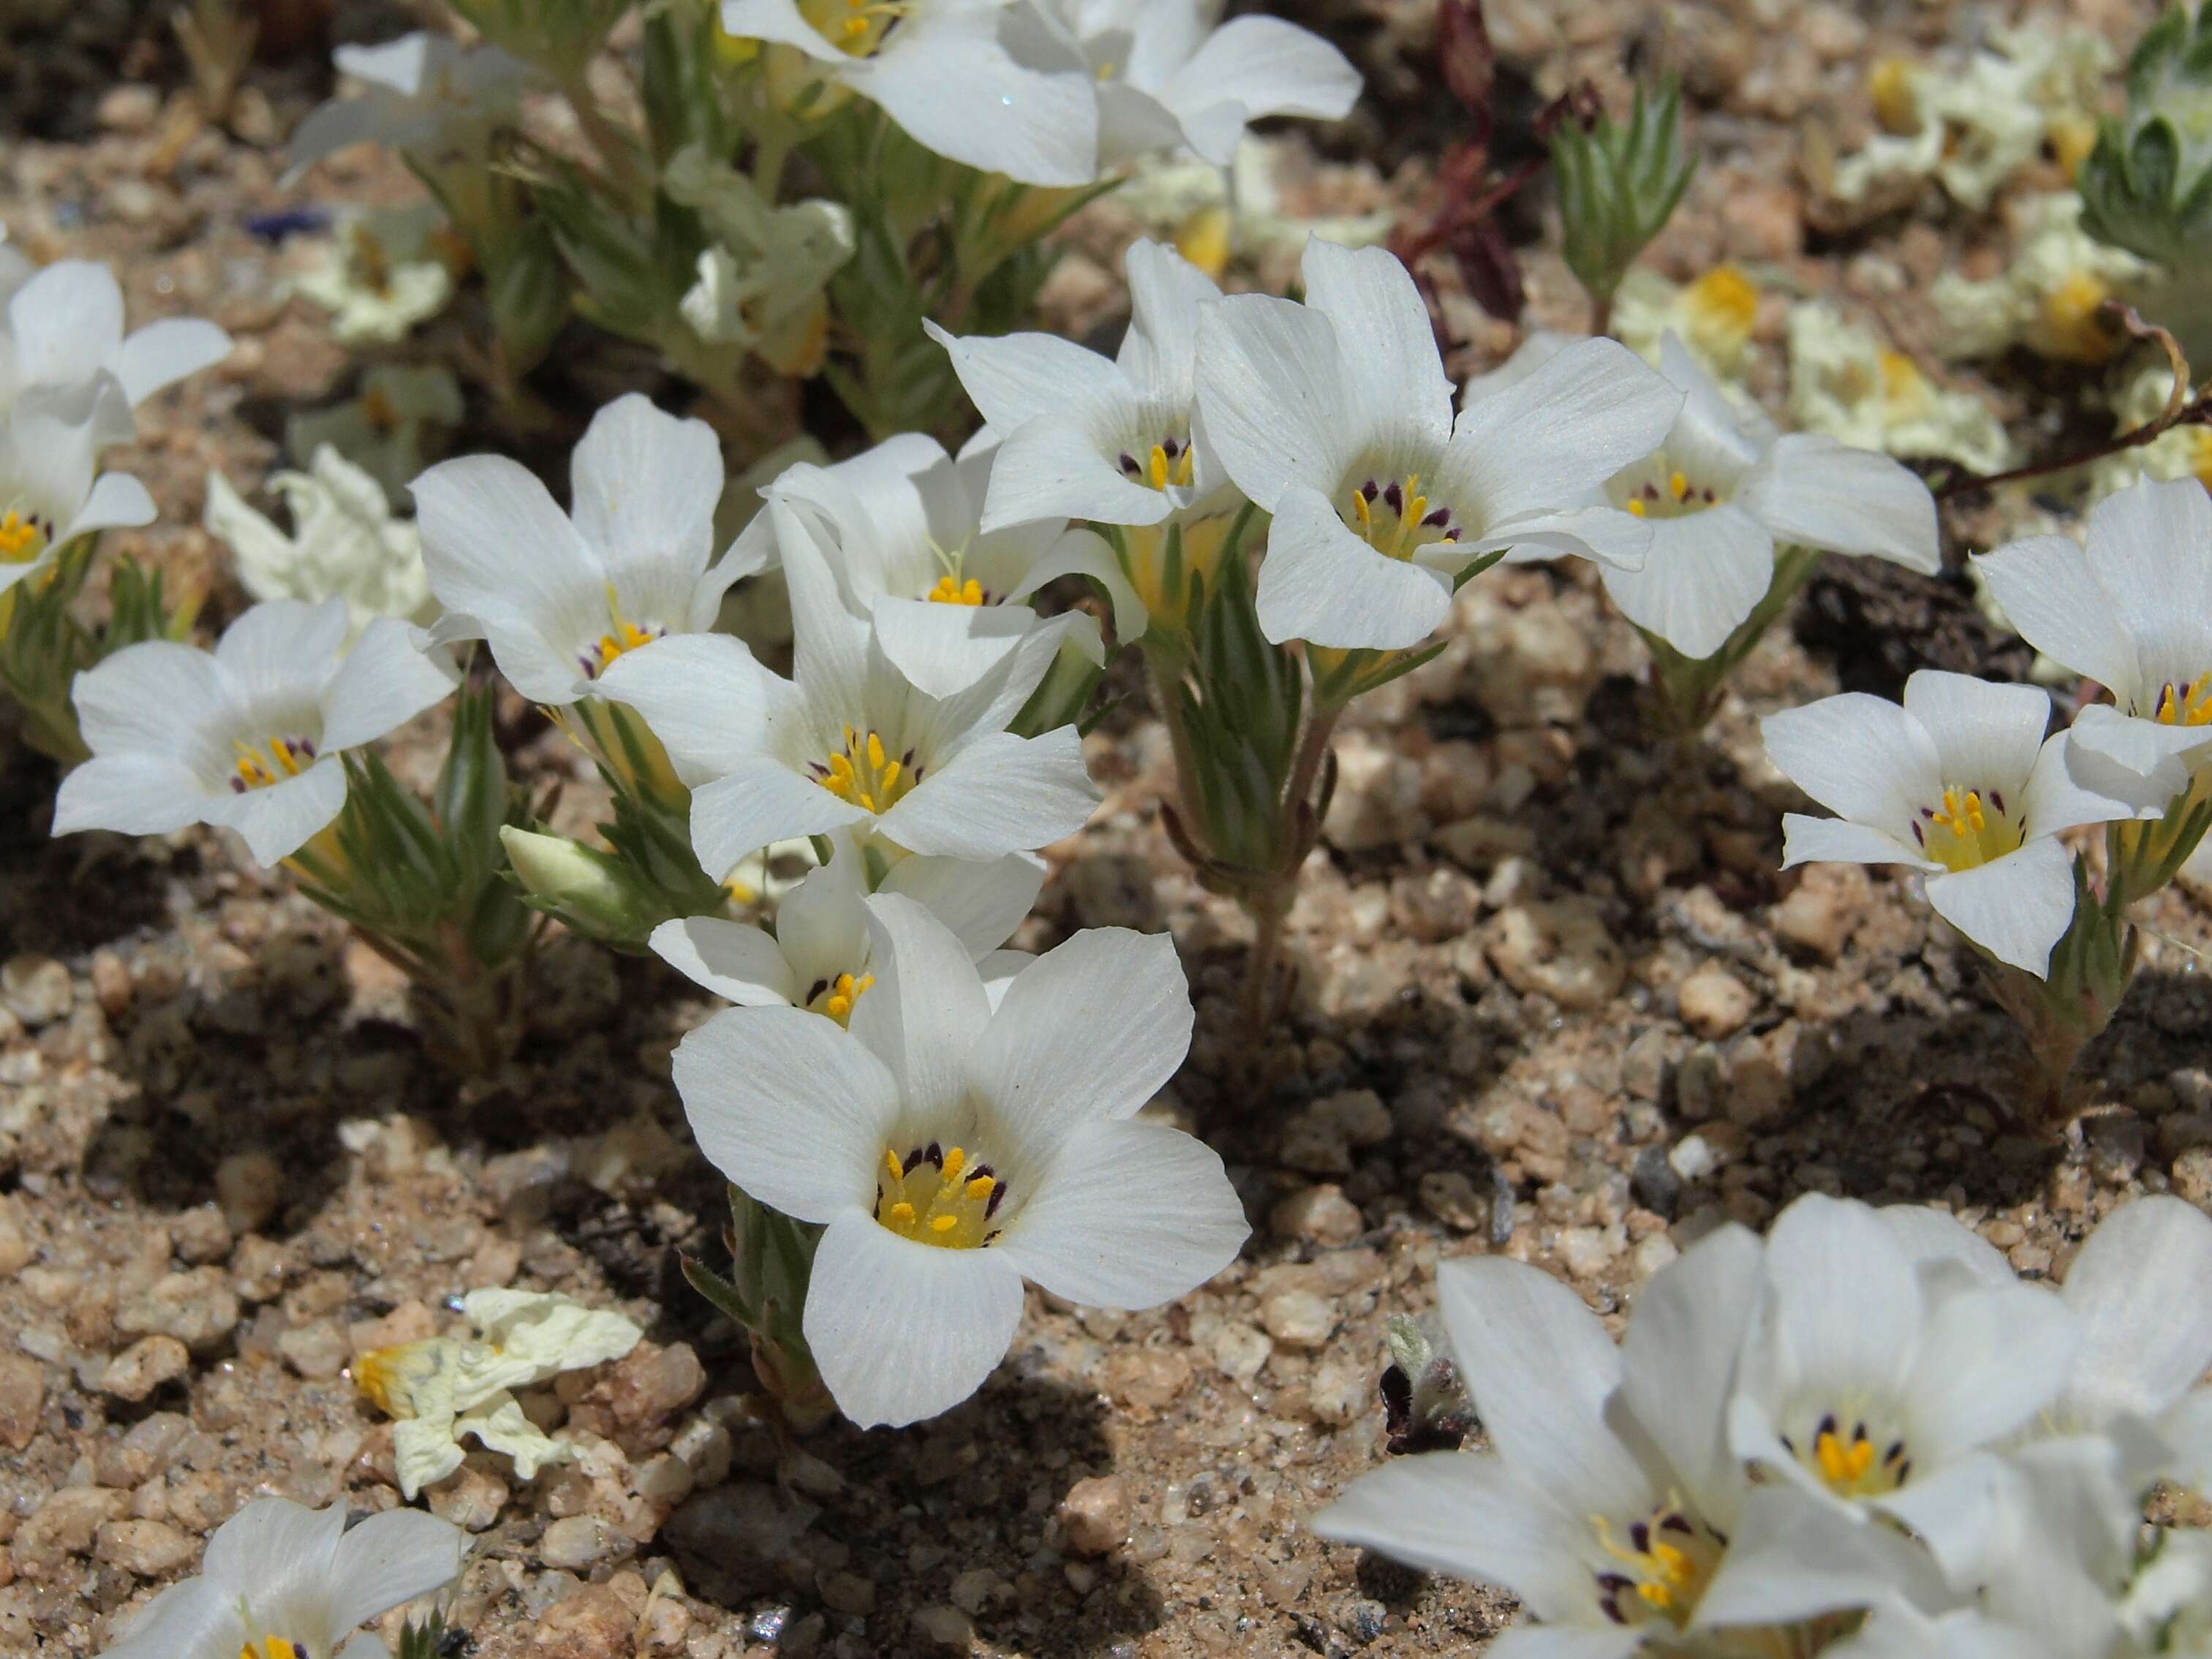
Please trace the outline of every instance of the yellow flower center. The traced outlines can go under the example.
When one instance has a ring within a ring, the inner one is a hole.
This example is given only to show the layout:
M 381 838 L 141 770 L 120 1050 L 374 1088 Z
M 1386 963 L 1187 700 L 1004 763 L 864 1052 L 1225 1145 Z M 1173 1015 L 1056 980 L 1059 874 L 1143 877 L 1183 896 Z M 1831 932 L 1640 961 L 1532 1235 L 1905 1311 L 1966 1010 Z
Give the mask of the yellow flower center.
M 915 763 L 911 748 L 895 758 L 890 757 L 879 734 L 872 729 L 863 733 L 850 725 L 845 726 L 843 749 L 830 754 L 824 762 L 810 763 L 815 781 L 833 794 L 873 814 L 887 811 L 918 783 L 923 769 Z
M 1218 283 L 1234 251 L 1236 222 L 1229 208 L 1220 205 L 1211 205 L 1194 210 L 1177 228 L 1174 236 L 1178 252 Z
M 1810 1444 L 1802 1449 L 1787 1436 L 1782 1437 L 1783 1443 L 1808 1471 L 1840 1498 L 1855 1498 L 1885 1495 L 1899 1489 L 1909 1480 L 1912 1464 L 1903 1439 L 1892 1439 L 1885 1449 L 1871 1435 L 1864 1421 L 1856 1422 L 1847 1437 L 1837 1416 L 1832 1413 L 1822 1417 Z
M 27 564 L 37 560 L 49 545 L 50 529 L 35 515 L 26 515 L 18 510 L 11 509 L 0 515 L 0 562 Z
M 610 581 L 606 590 L 610 622 L 608 629 L 579 653 L 578 662 L 587 679 L 597 679 L 618 656 L 664 637 L 667 629 L 654 624 L 637 625 L 626 619 L 614 585 Z
M 1760 297 L 1759 289 L 1738 267 L 1722 264 L 1692 283 L 1682 293 L 1682 309 L 1691 341 L 1717 362 L 1732 363 L 1740 359 L 1750 342 Z
M 258 1642 L 249 1641 L 241 1647 L 239 1659 L 309 1659 L 305 1646 L 282 1637 L 268 1635 Z
M 2041 297 L 2034 322 L 2028 332 L 2028 343 L 2041 355 L 2058 360 L 2094 365 L 2109 361 L 2123 341 L 2121 333 L 2106 322 L 2101 308 L 2111 296 L 2106 282 L 2088 271 L 2075 271 Z
M 1671 462 L 1663 450 L 1646 463 L 1619 477 L 1612 486 L 1615 501 L 1635 516 L 1654 520 L 1675 519 L 1709 510 L 1724 498 L 1722 491 Z
M 2154 709 L 2153 718 L 2161 724 L 2196 726 L 2212 723 L 2212 670 L 2185 686 L 2168 682 L 2160 688 Z
M 834 977 L 819 980 L 811 988 L 803 1005 L 807 1010 L 820 1012 L 843 1027 L 848 1025 L 851 1014 L 860 997 L 874 986 L 875 981 L 873 975 L 856 975 L 846 971 Z
M 303 773 L 317 758 L 316 744 L 308 738 L 277 736 L 255 745 L 235 738 L 235 769 L 229 784 L 234 793 L 241 793 L 274 785 Z
M 879 1224 L 903 1237 L 939 1248 L 974 1249 L 990 1244 L 999 1231 L 991 1224 L 1004 1200 L 1006 1188 L 988 1163 L 971 1163 L 962 1147 L 943 1148 L 934 1142 L 901 1156 L 886 1148 L 883 1172 L 878 1176 L 874 1215 Z
M 978 607 L 987 604 L 988 595 L 979 580 L 972 578 L 963 580 L 954 574 L 948 573 L 940 577 L 934 586 L 926 597 L 928 602 Z
M 1142 461 L 1127 451 L 1118 456 L 1118 465 L 1126 476 L 1158 491 L 1172 487 L 1187 487 L 1193 483 L 1194 465 L 1193 447 L 1188 440 L 1170 434 L 1154 445 Z
M 2024 822 L 2016 822 L 2008 815 L 2002 793 L 1951 786 L 1944 788 L 1939 806 L 1922 808 L 1912 827 L 1915 839 L 1929 857 L 1955 872 L 1977 868 L 2017 850 L 2026 840 Z
M 1423 546 L 1460 540 L 1461 532 L 1448 506 L 1435 504 L 1421 492 L 1421 475 L 1416 471 L 1382 486 L 1370 476 L 1351 492 L 1349 514 L 1345 516 L 1346 526 L 1383 556 L 1401 561 L 1412 559 Z
M 1625 1544 L 1616 1538 L 1607 1516 L 1589 1517 L 1600 1547 L 1623 1569 L 1598 1576 L 1601 1607 L 1615 1623 L 1626 1625 L 1663 1620 L 1679 1629 L 1687 1623 L 1718 1565 L 1726 1545 L 1711 1529 L 1692 1519 L 1672 1497 L 1650 1516 L 1630 1523 Z
M 878 50 L 887 32 L 913 9 L 914 0 L 815 0 L 803 8 L 810 21 L 826 39 L 852 57 L 866 58 Z

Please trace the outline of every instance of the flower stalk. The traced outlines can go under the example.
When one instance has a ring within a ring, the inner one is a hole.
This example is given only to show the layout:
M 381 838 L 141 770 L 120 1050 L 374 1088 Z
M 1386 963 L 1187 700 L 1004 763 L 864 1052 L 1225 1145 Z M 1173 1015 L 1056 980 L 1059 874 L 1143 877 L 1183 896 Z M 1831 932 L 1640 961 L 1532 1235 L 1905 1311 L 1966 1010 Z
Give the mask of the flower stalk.
M 734 1183 L 726 1188 L 732 1220 L 723 1237 L 732 1259 L 732 1275 L 725 1279 L 691 1255 L 682 1257 L 681 1269 L 691 1286 L 748 1334 L 752 1366 L 787 1428 L 801 1436 L 822 1426 L 836 1414 L 836 1407 L 815 1364 L 802 1328 L 808 1285 L 822 1226 L 798 1222 L 751 1199 Z

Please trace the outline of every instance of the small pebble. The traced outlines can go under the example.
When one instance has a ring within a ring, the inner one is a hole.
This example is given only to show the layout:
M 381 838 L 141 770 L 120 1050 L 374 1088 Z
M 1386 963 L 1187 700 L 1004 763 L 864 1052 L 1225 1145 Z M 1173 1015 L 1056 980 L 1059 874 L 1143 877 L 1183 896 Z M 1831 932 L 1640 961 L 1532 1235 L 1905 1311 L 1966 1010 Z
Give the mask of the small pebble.
M 1109 1476 L 1081 1479 L 1072 1486 L 1058 1508 L 1058 1516 L 1070 1547 L 1083 1555 L 1097 1556 L 1110 1551 L 1127 1537 L 1133 1508 L 1127 1485 L 1118 1476 Z

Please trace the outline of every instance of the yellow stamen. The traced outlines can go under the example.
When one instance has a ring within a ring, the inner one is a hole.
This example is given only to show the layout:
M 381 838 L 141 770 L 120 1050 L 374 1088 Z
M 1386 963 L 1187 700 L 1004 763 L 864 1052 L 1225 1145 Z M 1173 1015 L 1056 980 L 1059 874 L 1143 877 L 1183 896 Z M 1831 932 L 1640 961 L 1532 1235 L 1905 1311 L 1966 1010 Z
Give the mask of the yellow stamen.
M 1372 524 L 1372 510 L 1364 493 L 1356 490 L 1352 497 L 1355 511 L 1364 528 Z
M 962 1148 L 957 1146 L 949 1150 L 945 1155 L 942 1179 L 948 1183 L 957 1182 L 965 1164 L 965 1154 Z
M 1689 492 L 1689 482 L 1685 473 L 1678 469 L 1671 473 L 1668 482 L 1668 489 L 1677 501 L 1685 501 Z
M 978 579 L 969 578 L 963 581 L 950 573 L 940 577 L 935 586 L 926 597 L 932 603 L 980 606 L 985 603 L 986 592 Z
M 1165 489 L 1168 483 L 1170 474 L 1170 462 L 1164 446 L 1155 445 L 1152 449 L 1149 459 L 1149 474 L 1154 489 Z
M 1632 497 L 1627 503 L 1627 510 L 1632 514 L 1640 518 L 1646 516 L 1647 510 L 1643 501 L 1639 499 Z
M 234 740 L 236 787 L 247 790 L 265 787 L 301 774 L 314 757 L 313 746 L 303 740 L 276 737 L 258 746 L 249 745 L 242 740 Z
M 864 735 L 848 725 L 845 729 L 844 748 L 813 766 L 815 781 L 833 794 L 872 813 L 886 812 L 915 786 L 921 769 L 913 763 L 912 750 L 894 757 L 878 732 L 871 729 Z
M 933 1231 L 941 1235 L 951 1231 L 959 1224 L 959 1218 L 950 1214 L 934 1216 L 929 1224 Z
M 270 1635 L 258 1643 L 249 1641 L 241 1647 L 240 1659 L 307 1659 L 306 1650 L 285 1638 Z
M 1843 1487 L 1855 1485 L 1863 1479 L 1874 1462 L 1875 1449 L 1871 1441 L 1863 1439 L 1846 1443 L 1833 1431 L 1821 1433 L 1815 1444 L 1815 1455 L 1825 1479 L 1832 1486 Z
M 2197 726 L 2212 723 L 2212 670 L 2184 687 L 2170 684 L 2162 688 L 2154 716 L 2161 724 Z
M 988 1200 L 996 1184 L 994 1178 L 988 1176 L 977 1176 L 968 1182 L 965 1189 L 967 1194 L 970 1199 L 977 1200 Z
M 0 562 L 13 563 L 27 563 L 37 558 L 47 544 L 46 535 L 35 520 L 26 518 L 17 511 L 12 509 L 0 516 Z
M 897 1154 L 887 1148 L 885 1155 L 887 1166 L 891 1180 L 902 1182 L 906 1172 Z
M 889 1184 L 878 1182 L 875 1214 L 880 1225 L 912 1241 L 940 1248 L 972 1249 L 988 1245 L 996 1235 L 994 1215 L 1004 1196 L 998 1179 L 987 1164 L 969 1175 L 970 1156 L 959 1146 L 940 1150 L 933 1143 L 926 1152 L 902 1160 L 887 1149 L 885 1168 L 898 1172 Z

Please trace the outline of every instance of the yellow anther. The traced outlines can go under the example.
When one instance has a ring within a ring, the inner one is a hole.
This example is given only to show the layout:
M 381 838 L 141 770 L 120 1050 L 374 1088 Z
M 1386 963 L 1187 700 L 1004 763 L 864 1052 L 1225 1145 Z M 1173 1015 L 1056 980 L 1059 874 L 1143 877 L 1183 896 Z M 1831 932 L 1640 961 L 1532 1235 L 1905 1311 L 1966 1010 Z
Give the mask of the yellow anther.
M 869 25 L 864 16 L 855 15 L 846 20 L 843 25 L 843 32 L 848 40 L 856 40 L 865 35 L 867 32 Z
M 1833 1431 L 1821 1433 L 1815 1443 L 1815 1455 L 1825 1480 L 1833 1487 L 1854 1486 L 1864 1478 L 1875 1462 L 1875 1447 L 1870 1440 L 1860 1439 L 1846 1443 Z
M 1152 449 L 1149 459 L 1149 474 L 1153 488 L 1164 489 L 1170 480 L 1170 460 L 1164 446 L 1155 445 Z
M 1690 484 L 1686 474 L 1679 469 L 1671 473 L 1668 482 L 1669 491 L 1677 501 L 1684 501 L 1689 493 Z
M 968 1198 L 975 1200 L 987 1200 L 995 1188 L 996 1183 L 994 1177 L 988 1176 L 979 1176 L 970 1179 L 966 1184 L 965 1189 Z
M 2154 716 L 2160 723 L 2195 726 L 2212 723 L 2212 672 L 2209 672 L 2187 685 L 2179 686 L 2170 684 L 2162 688 Z
M 933 1218 L 930 1224 L 932 1231 L 941 1235 L 950 1232 L 959 1224 L 959 1218 L 951 1214 L 942 1214 Z
M 895 1182 L 904 1181 L 905 1171 L 901 1160 L 896 1152 L 887 1149 L 885 1154 L 886 1164 L 890 1178 Z
M 948 1184 L 957 1182 L 966 1161 L 964 1149 L 956 1146 L 946 1151 L 944 1159 L 942 1178 Z
M 887 1152 L 886 1168 L 898 1171 L 888 1186 L 878 1182 L 874 1215 L 879 1224 L 914 1242 L 939 1248 L 972 1249 L 989 1244 L 996 1233 L 994 1218 L 1005 1196 L 1000 1182 L 988 1164 L 975 1165 L 965 1148 L 955 1146 L 941 1150 L 933 1143 L 924 1152 L 912 1152 L 903 1161 Z
M 894 758 L 879 734 L 871 729 L 865 736 L 850 726 L 845 728 L 845 747 L 812 766 L 814 781 L 831 793 L 872 813 L 887 811 L 914 787 L 920 769 L 911 764 L 912 750 Z
M 307 1659 L 305 1650 L 287 1638 L 276 1636 L 264 1638 L 259 1643 L 249 1641 L 241 1647 L 240 1659 Z
M 46 535 L 35 522 L 24 517 L 18 511 L 11 510 L 0 516 L 0 562 L 23 563 L 36 558 L 47 544 Z
M 912 1204 L 903 1200 L 892 1204 L 889 1212 L 889 1218 L 900 1227 L 909 1229 L 913 1227 L 917 1218 L 916 1210 Z
M 973 577 L 963 581 L 949 573 L 940 577 L 934 586 L 927 596 L 928 602 L 978 606 L 985 603 L 986 593 L 980 581 Z
M 871 731 L 866 740 L 866 750 L 870 765 L 880 772 L 886 764 L 886 756 L 879 733 Z
M 1352 496 L 1355 512 L 1364 528 L 1370 526 L 1372 522 L 1372 509 L 1366 496 L 1363 491 L 1355 491 Z
M 1627 510 L 1632 514 L 1640 518 L 1646 516 L 1647 511 L 1644 502 L 1639 499 L 1631 497 L 1627 502 Z

